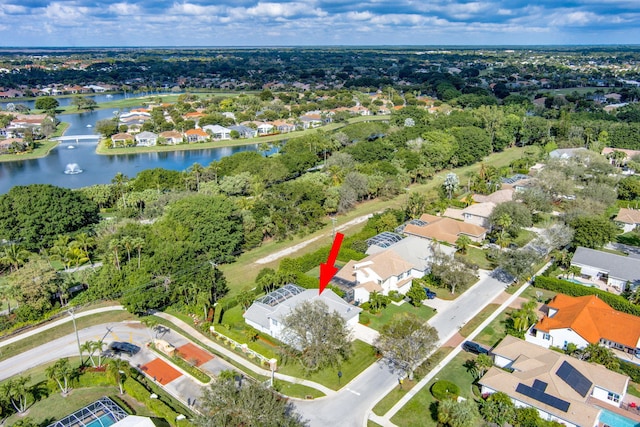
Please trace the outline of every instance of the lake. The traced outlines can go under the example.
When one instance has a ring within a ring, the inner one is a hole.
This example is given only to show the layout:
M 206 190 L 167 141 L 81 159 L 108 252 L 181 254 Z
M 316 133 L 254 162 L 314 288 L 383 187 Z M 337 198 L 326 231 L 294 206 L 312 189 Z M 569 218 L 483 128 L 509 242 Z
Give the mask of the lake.
M 66 188 L 77 188 L 92 185 L 110 183 L 112 178 L 119 172 L 132 178 L 142 170 L 156 168 L 182 171 L 197 163 L 206 166 L 212 161 L 243 151 L 257 151 L 257 144 L 244 146 L 155 153 L 147 153 L 120 155 L 99 155 L 95 152 L 97 137 L 95 141 L 63 142 L 52 150 L 50 154 L 45 158 L 0 163 L 0 194 L 6 193 L 14 186 L 41 183 L 47 183 Z M 96 121 L 113 117 L 113 110 L 95 110 L 97 111 L 59 115 L 59 120 L 71 123 L 69 128 L 64 136 L 93 134 Z M 72 164 L 77 164 L 83 172 L 75 175 L 65 174 L 65 169 Z

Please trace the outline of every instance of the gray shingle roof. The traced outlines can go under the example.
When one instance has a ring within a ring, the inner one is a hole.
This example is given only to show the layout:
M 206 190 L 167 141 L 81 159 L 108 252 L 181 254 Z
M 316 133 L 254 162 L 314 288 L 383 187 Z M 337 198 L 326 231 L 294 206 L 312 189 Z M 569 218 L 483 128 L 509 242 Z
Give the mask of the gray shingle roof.
M 632 283 L 640 280 L 640 259 L 610 253 L 586 248 L 582 247 L 578 247 L 572 259 L 572 264 L 577 264 L 594 267 L 608 273 L 610 277 L 617 279 L 628 281 Z

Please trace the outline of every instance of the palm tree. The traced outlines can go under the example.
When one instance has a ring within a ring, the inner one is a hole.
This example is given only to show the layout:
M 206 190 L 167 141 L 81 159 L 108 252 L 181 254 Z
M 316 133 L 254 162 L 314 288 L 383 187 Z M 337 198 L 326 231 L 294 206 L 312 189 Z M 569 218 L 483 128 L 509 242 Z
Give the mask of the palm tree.
M 64 358 L 59 360 L 53 365 L 49 366 L 45 371 L 47 376 L 50 380 L 55 380 L 61 390 L 63 395 L 67 394 L 70 389 L 69 381 L 75 370 L 70 366 L 68 358 Z
M 99 340 L 92 343 L 92 353 L 97 350 L 98 358 L 98 362 L 97 366 L 102 366 L 102 355 L 104 348 L 106 344 L 101 340 Z
M 140 268 L 141 258 L 141 252 L 146 243 L 144 239 L 140 237 L 136 237 L 132 239 L 132 246 L 137 252 L 138 264 L 138 268 Z
M 0 394 L 6 397 L 17 412 L 20 414 L 24 413 L 27 409 L 27 401 L 30 391 L 27 383 L 31 381 L 31 376 L 20 376 L 22 377 L 12 378 L 5 382 L 0 389 Z
M 93 354 L 95 346 L 93 341 L 86 341 L 80 346 L 81 358 L 81 363 L 84 363 L 82 359 L 82 354 L 86 351 L 89 356 L 89 359 L 94 367 L 97 367 L 93 358 Z
M 10 243 L 12 244 L 7 245 L 0 254 L 0 262 L 9 265 L 11 272 L 17 271 L 28 259 L 31 253 L 17 245 L 14 243 Z
M 126 250 L 128 259 L 127 262 L 130 263 L 131 255 L 131 250 L 133 247 L 132 237 L 130 236 L 123 236 L 120 241 L 125 250 Z
M 459 252 L 464 254 L 466 253 L 469 246 L 471 245 L 472 241 L 470 237 L 466 235 L 461 235 L 456 241 L 455 243 L 457 248 Z
M 513 220 L 510 215 L 505 213 L 499 216 L 496 220 L 496 224 L 501 228 L 500 233 L 500 241 L 502 242 L 501 247 L 506 241 L 506 233 L 509 228 L 513 224 Z
M 128 177 L 120 172 L 118 172 L 112 180 L 113 187 L 116 194 L 116 197 L 121 199 L 123 204 L 123 208 L 126 208 L 125 187 L 128 181 Z
M 75 241 L 84 251 L 86 255 L 89 259 L 89 261 L 93 266 L 93 263 L 90 258 L 90 249 L 95 248 L 96 241 L 94 237 L 90 236 L 86 233 L 82 232 L 75 236 Z
M 107 364 L 106 371 L 109 378 L 116 382 L 120 390 L 120 394 L 124 394 L 123 385 L 126 380 L 131 374 L 131 367 L 127 361 L 122 359 L 110 359 Z
M 188 175 L 192 175 L 195 179 L 196 183 L 196 191 L 199 192 L 200 186 L 200 177 L 201 177 L 204 170 L 203 166 L 196 162 L 191 167 Z
M 84 250 L 80 247 L 75 245 L 71 245 L 67 251 L 65 255 L 65 264 L 68 269 L 71 265 L 75 265 L 76 269 L 81 265 L 89 261 L 89 258 Z
M 118 271 L 119 269 L 120 271 L 120 266 L 118 250 L 120 247 L 120 242 L 118 239 L 114 238 L 109 241 L 109 250 L 113 251 L 114 259 L 114 263 Z
M 6 285 L 0 288 L 0 299 L 7 302 L 7 314 L 11 314 L 11 301 L 15 299 L 19 295 L 20 291 L 18 287 L 10 285 Z

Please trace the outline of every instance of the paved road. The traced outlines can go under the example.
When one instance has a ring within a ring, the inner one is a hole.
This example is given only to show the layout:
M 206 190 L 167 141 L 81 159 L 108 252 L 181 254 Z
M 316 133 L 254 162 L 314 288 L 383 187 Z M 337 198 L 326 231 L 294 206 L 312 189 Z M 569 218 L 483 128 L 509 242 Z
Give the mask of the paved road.
M 388 393 L 397 384 L 398 374 L 389 371 L 387 367 L 380 363 L 376 363 L 365 371 L 343 389 L 336 394 L 316 401 L 296 402 L 296 406 L 303 417 L 309 420 L 311 426 L 364 426 L 370 410 L 378 400 Z M 463 325 L 497 297 L 505 288 L 506 284 L 490 276 L 488 271 L 481 271 L 479 281 L 470 289 L 454 301 L 438 312 L 429 322 L 438 332 L 440 339 L 438 346 L 445 342 L 457 332 Z

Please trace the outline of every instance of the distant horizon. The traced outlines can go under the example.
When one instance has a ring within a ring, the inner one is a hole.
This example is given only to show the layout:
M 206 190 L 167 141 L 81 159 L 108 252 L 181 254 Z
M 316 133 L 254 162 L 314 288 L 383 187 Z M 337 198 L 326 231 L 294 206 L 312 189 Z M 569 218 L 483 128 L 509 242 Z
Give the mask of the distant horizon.
M 360 2 L 344 0 L 119 0 L 1 0 L 0 5 L 0 38 L 5 46 L 27 47 L 75 47 L 79 48 L 112 47 L 272 47 L 305 46 L 546 46 L 635 45 L 640 38 L 640 11 L 637 0 L 543 0 L 534 4 L 524 0 L 433 0 L 426 2 L 411 0 L 364 0 Z
M 586 48 L 613 48 L 617 47 L 634 48 L 640 48 L 640 43 L 586 44 L 484 44 L 480 45 L 466 44 L 436 44 L 430 45 L 412 44 L 382 44 L 360 45 L 339 44 L 279 45 L 159 45 L 102 45 L 68 46 L 58 45 L 44 46 L 8 46 L 0 45 L 0 51 L 7 50 L 33 50 L 68 49 L 72 50 L 91 49 L 294 49 L 298 48 L 311 49 L 337 48 L 352 49 L 373 49 L 377 48 L 408 49 L 418 49 L 422 48 L 435 49 L 456 49 L 460 50 L 469 49 L 525 49 L 548 48 L 571 48 L 575 47 Z

